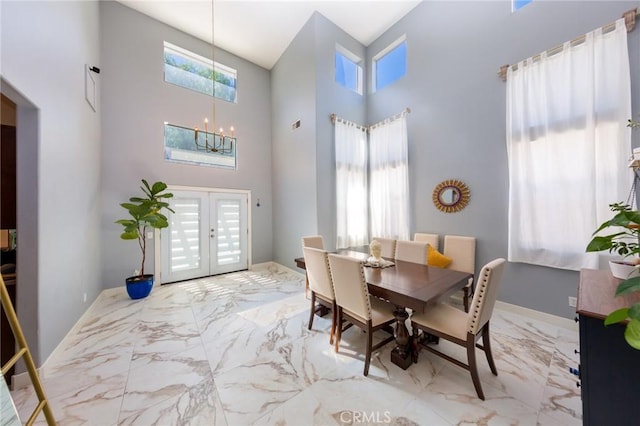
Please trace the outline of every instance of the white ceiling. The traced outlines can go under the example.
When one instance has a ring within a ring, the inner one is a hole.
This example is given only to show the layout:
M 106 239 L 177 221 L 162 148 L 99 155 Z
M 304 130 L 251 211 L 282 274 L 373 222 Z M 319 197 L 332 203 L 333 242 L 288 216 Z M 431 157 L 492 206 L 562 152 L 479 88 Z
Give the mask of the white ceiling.
M 272 68 L 292 40 L 314 12 L 318 11 L 362 44 L 367 46 L 423 0 L 362 0 L 352 1 L 326 0 L 322 1 L 302 0 L 277 1 L 271 0 L 215 0 L 214 19 L 215 45 L 236 55 L 268 69 Z M 212 15 L 211 0 L 116 0 L 127 6 L 205 41 L 211 42 Z

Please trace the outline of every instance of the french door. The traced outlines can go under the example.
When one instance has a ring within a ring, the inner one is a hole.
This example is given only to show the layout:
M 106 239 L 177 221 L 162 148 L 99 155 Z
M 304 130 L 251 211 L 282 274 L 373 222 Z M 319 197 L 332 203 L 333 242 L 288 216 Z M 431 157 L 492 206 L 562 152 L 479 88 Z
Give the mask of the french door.
M 171 190 L 174 196 L 170 201 L 171 208 L 176 212 L 168 214 L 169 226 L 161 231 L 161 257 L 162 261 L 161 282 L 166 283 L 248 269 L 248 219 L 247 215 L 248 193 L 192 191 Z

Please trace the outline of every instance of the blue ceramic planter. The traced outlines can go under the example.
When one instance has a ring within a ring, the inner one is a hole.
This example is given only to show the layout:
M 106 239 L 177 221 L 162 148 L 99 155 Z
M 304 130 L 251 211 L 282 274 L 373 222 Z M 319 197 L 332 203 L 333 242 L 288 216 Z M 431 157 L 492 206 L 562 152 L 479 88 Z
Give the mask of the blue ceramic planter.
M 126 288 L 127 292 L 131 299 L 139 299 L 147 297 L 150 293 L 153 287 L 154 280 L 154 276 L 151 274 L 146 274 L 142 276 L 136 276 L 130 277 L 126 279 Z

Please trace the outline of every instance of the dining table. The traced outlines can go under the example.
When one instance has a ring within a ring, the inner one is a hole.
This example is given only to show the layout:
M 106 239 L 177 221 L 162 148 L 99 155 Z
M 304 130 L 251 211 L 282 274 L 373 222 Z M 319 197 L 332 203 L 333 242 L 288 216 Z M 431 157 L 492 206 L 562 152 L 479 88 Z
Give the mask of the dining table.
M 405 322 L 409 317 L 408 308 L 413 312 L 425 312 L 432 305 L 446 299 L 466 285 L 473 274 L 454 270 L 394 259 L 386 259 L 393 262 L 393 266 L 383 267 L 367 266 L 368 253 L 354 250 L 340 250 L 335 253 L 352 257 L 362 261 L 364 265 L 364 273 L 370 295 L 389 301 L 395 306 L 394 314 L 396 319 L 395 338 L 396 346 L 391 353 L 391 362 L 406 370 L 413 362 L 413 345 Z M 296 266 L 305 270 L 304 256 L 295 259 Z

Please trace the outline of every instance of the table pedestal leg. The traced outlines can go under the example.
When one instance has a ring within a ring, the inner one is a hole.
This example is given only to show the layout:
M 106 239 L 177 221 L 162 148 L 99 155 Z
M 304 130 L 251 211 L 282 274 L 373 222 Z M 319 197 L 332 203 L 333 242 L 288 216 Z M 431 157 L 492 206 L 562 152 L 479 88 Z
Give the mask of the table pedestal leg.
M 393 363 L 406 370 L 413 362 L 411 352 L 410 338 L 405 322 L 409 316 L 407 312 L 404 308 L 397 308 L 394 312 L 396 319 L 396 346 L 391 353 L 391 360 Z
M 319 305 L 316 309 L 316 313 L 321 317 L 323 317 L 327 315 L 330 311 L 329 308 L 323 305 Z

